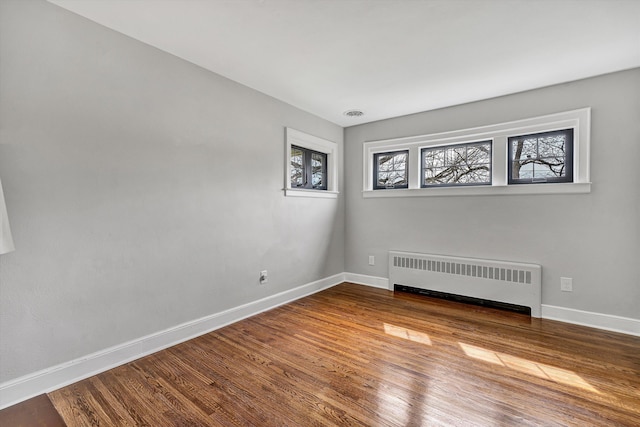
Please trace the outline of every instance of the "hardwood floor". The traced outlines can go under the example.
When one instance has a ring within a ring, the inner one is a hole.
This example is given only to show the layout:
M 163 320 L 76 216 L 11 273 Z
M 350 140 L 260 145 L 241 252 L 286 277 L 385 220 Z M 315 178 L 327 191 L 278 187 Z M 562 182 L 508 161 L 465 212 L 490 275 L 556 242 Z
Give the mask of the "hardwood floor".
M 261 314 L 51 393 L 50 399 L 68 426 L 325 426 L 329 425 L 391 426 L 640 426 L 640 338 L 516 314 L 351 284 L 344 284 Z

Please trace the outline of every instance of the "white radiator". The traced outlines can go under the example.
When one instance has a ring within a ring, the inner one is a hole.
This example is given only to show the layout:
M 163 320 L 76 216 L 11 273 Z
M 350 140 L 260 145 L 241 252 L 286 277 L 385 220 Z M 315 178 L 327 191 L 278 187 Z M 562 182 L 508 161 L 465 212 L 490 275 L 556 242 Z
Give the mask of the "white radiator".
M 456 295 L 523 306 L 531 308 L 531 317 L 541 317 L 541 266 L 532 264 L 427 254 L 393 251 L 389 251 L 389 288 L 394 291 L 394 285 L 399 285 Z

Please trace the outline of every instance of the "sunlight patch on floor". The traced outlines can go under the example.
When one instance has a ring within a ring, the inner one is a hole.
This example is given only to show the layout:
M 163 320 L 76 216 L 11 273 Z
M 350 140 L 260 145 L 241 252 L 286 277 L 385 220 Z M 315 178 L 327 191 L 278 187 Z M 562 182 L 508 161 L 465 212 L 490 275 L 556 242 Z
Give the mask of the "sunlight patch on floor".
M 415 342 L 431 346 L 432 344 L 431 340 L 428 334 L 410 329 L 393 325 L 384 322 L 384 329 L 386 334 L 397 337 L 409 340 Z
M 572 371 L 532 361 L 519 357 L 506 354 L 459 342 L 460 346 L 467 356 L 486 362 L 506 367 L 527 374 L 559 383 L 583 389 L 591 392 L 600 394 L 601 393 L 592 386 L 581 377 Z

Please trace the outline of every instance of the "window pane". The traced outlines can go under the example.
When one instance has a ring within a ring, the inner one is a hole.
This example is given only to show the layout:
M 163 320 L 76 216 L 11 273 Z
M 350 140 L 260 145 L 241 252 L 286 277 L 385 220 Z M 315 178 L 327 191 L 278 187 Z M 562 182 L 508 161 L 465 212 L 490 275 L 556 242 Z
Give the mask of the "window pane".
M 554 156 L 558 156 L 565 157 L 566 134 L 560 134 L 562 135 L 548 136 L 550 137 L 539 138 L 538 146 L 539 156 L 544 157 Z
M 526 139 L 521 142 L 521 148 L 518 152 L 514 151 L 518 155 L 513 159 L 524 159 L 533 158 L 537 157 L 537 139 Z
M 290 179 L 292 188 L 318 189 L 323 190 L 327 190 L 327 154 L 315 151 L 302 147 L 292 146 L 291 149 Z
M 312 185 L 314 188 L 323 187 L 324 185 L 324 176 L 326 168 L 325 166 L 326 162 L 326 154 L 316 152 L 312 152 L 311 160 L 312 168 Z
M 394 186 L 403 184 L 404 182 L 404 174 L 399 172 L 391 172 L 389 175 L 389 179 L 387 183 L 393 184 Z
M 524 163 L 520 168 L 518 174 L 519 178 L 533 178 L 534 174 L 534 163 Z M 515 169 L 515 164 L 514 167 Z
M 402 155 L 398 155 L 394 156 L 394 170 L 404 170 L 406 166 L 406 155 L 404 154 L 400 154 Z
M 572 160 L 571 155 L 572 149 L 573 129 L 563 130 L 509 138 L 510 170 L 509 183 L 556 182 L 572 182 Z
M 452 168 L 445 168 L 439 167 L 437 168 L 433 168 L 425 169 L 424 173 L 425 177 L 425 181 L 435 184 L 444 184 L 450 182 L 451 177 L 453 170 Z
M 483 144 L 481 145 L 467 146 L 467 157 L 466 161 L 475 164 L 489 164 L 491 159 L 490 158 L 490 144 Z
M 422 163 L 423 179 L 422 186 L 453 185 L 474 185 L 491 183 L 491 140 L 478 143 L 468 144 L 460 144 L 442 147 L 426 148 L 422 149 Z
M 291 187 L 300 187 L 304 186 L 304 152 L 300 148 L 292 146 L 291 151 Z
M 378 173 L 377 186 L 381 187 L 385 187 L 387 180 L 388 182 L 389 177 L 389 173 L 387 172 L 380 172 Z
M 424 153 L 425 164 L 427 164 L 433 167 L 437 167 L 444 166 L 444 152 L 440 150 L 432 150 Z
M 374 157 L 375 166 L 374 189 L 406 188 L 408 186 L 407 171 L 408 151 L 399 151 L 401 152 L 384 153 L 376 154 Z
M 381 155 L 379 159 L 379 170 L 382 171 L 388 171 L 393 170 L 393 155 Z

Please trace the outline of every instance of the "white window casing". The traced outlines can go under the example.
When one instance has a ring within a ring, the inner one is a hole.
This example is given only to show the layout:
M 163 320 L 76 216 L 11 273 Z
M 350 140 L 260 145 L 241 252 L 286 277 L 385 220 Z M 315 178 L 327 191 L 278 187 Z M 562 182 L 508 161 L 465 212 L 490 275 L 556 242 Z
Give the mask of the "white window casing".
M 485 126 L 425 135 L 373 141 L 366 141 L 363 145 L 363 198 L 381 197 L 471 196 L 486 195 L 553 194 L 589 193 L 591 185 L 589 172 L 590 136 L 590 107 L 558 113 Z M 574 132 L 573 151 L 573 182 L 565 183 L 551 183 L 507 185 L 508 156 L 507 151 L 507 139 L 511 136 L 558 130 L 572 128 Z M 492 140 L 492 185 L 487 185 L 420 188 L 420 170 L 421 166 L 420 149 L 427 147 L 477 142 L 485 140 Z M 375 153 L 409 149 L 409 188 L 403 189 L 373 190 L 373 162 Z
M 293 197 L 332 198 L 337 198 L 338 192 L 338 175 L 337 171 L 338 155 L 338 145 L 334 142 L 327 140 L 287 127 L 286 132 L 285 165 L 285 185 L 284 190 L 286 196 Z M 292 145 L 323 153 L 327 155 L 327 190 L 291 188 L 291 147 Z

